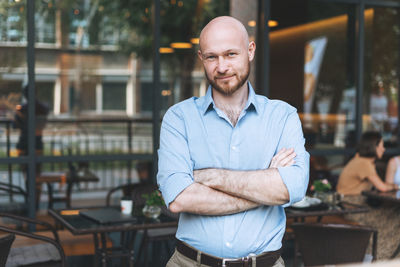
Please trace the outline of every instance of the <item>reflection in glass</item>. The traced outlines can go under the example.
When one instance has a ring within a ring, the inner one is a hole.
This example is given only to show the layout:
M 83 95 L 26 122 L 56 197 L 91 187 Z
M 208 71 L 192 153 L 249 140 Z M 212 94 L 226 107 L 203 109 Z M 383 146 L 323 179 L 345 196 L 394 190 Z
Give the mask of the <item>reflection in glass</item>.
M 354 21 L 355 15 L 354 10 L 343 4 L 323 4 L 316 1 L 311 1 L 290 18 L 289 14 L 293 13 L 284 1 L 272 1 L 271 18 L 279 23 L 277 27 L 271 28 L 270 39 L 271 49 L 270 53 L 271 61 L 271 98 L 281 99 L 288 102 L 297 108 L 300 114 L 306 139 L 312 141 L 313 145 L 312 149 L 324 148 L 347 147 L 354 146 L 353 138 L 355 130 L 355 107 L 354 103 L 355 97 L 354 68 Z
M 164 52 L 161 54 L 162 84 L 163 82 L 162 93 L 163 104 L 162 108 L 164 111 L 173 104 L 193 96 L 200 96 L 205 94 L 207 87 L 202 65 L 197 56 L 197 51 L 199 48 L 199 37 L 201 29 L 213 18 L 220 15 L 229 15 L 229 1 L 223 1 L 167 1 L 163 2 L 161 10 L 161 46 Z M 164 50 L 169 47 L 173 50 Z
M 398 115 L 399 63 L 399 28 L 398 19 L 400 14 L 397 8 L 382 8 L 374 7 L 369 10 L 373 10 L 371 22 L 367 25 L 366 30 L 365 50 L 366 57 L 365 61 L 366 71 L 371 75 L 365 75 L 364 104 L 364 111 L 363 130 L 375 130 L 381 132 L 384 140 L 387 147 L 393 147 L 397 143 L 398 123 Z

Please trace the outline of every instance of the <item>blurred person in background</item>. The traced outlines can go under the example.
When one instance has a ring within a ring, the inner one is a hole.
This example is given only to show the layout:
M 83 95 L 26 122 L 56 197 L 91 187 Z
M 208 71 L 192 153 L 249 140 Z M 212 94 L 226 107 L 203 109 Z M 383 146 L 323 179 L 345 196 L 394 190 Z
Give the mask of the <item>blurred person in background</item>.
M 385 150 L 383 140 L 381 134 L 373 131 L 369 131 L 364 133 L 357 147 L 357 153 L 346 165 L 341 173 L 338 181 L 337 190 L 340 194 L 347 195 L 361 195 L 361 192 L 365 190 L 370 190 L 374 187 L 378 190 L 384 192 L 398 189 L 398 186 L 392 183 L 387 183 L 382 180 L 377 173 L 375 163 L 376 160 L 382 158 L 383 154 Z
M 400 228 L 400 215 L 398 206 L 391 205 L 391 203 L 378 203 L 370 201 L 361 195 L 361 191 L 374 189 L 384 192 L 398 189 L 398 185 L 392 183 L 384 182 L 377 173 L 375 163 L 376 160 L 381 158 L 385 150 L 381 134 L 373 131 L 369 131 L 364 133 L 357 147 L 357 153 L 347 164 L 344 168 L 339 178 L 337 190 L 342 196 L 342 200 L 351 203 L 365 205 L 366 203 L 370 204 L 370 210 L 366 213 L 344 215 L 345 219 L 353 221 L 359 224 L 375 228 L 378 232 L 378 237 L 377 256 L 378 260 L 391 258 L 392 255 L 400 241 L 400 235 L 395 234 Z
M 387 167 L 386 172 L 385 182 L 388 183 L 395 184 L 399 186 L 400 186 L 400 156 L 395 156 L 389 160 Z
M 27 84 L 23 89 L 23 96 L 21 104 L 17 105 L 15 110 L 14 123 L 14 127 L 20 129 L 20 133 L 18 141 L 16 147 L 18 156 L 26 156 L 28 153 L 28 88 Z M 45 127 L 47 120 L 47 116 L 49 112 L 49 106 L 35 98 L 35 112 L 36 116 L 35 125 L 35 151 L 36 155 L 43 155 L 43 139 L 42 141 L 43 130 Z M 38 205 L 40 197 L 41 189 L 42 185 L 38 183 L 36 185 L 36 204 Z M 36 173 L 37 175 L 41 173 L 41 164 L 36 164 Z M 25 180 L 27 183 L 26 174 L 26 165 L 22 165 L 22 170 L 25 176 Z

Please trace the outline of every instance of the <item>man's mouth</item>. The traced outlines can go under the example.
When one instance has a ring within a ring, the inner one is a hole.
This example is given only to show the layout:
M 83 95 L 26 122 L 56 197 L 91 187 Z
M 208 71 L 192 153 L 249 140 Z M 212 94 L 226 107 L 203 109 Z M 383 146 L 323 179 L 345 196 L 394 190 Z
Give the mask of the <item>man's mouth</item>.
M 228 80 L 233 77 L 235 76 L 233 75 L 228 75 L 224 76 L 219 76 L 215 78 L 218 80 L 219 80 L 223 81 Z

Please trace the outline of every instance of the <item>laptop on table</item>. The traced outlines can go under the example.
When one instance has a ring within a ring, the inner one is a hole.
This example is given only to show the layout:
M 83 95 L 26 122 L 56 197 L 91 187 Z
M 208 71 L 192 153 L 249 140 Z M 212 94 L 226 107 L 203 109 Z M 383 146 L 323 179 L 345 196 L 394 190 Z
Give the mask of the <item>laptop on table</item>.
M 103 224 L 120 223 L 129 222 L 133 222 L 137 221 L 137 218 L 131 215 L 126 215 L 124 213 L 123 215 L 121 211 L 111 208 L 99 208 L 101 209 L 97 209 L 81 211 L 79 214 L 98 223 Z

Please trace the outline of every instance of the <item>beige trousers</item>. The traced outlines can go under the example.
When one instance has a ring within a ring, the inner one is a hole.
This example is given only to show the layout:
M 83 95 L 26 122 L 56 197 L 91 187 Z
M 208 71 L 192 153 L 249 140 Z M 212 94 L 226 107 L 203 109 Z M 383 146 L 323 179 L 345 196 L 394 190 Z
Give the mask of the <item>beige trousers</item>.
M 200 264 L 193 260 L 183 255 L 176 250 L 168 262 L 166 266 L 167 267 L 209 267 L 206 265 Z M 284 260 L 280 257 L 273 266 L 274 267 L 285 267 Z M 254 262 L 252 266 L 252 267 L 256 266 Z

